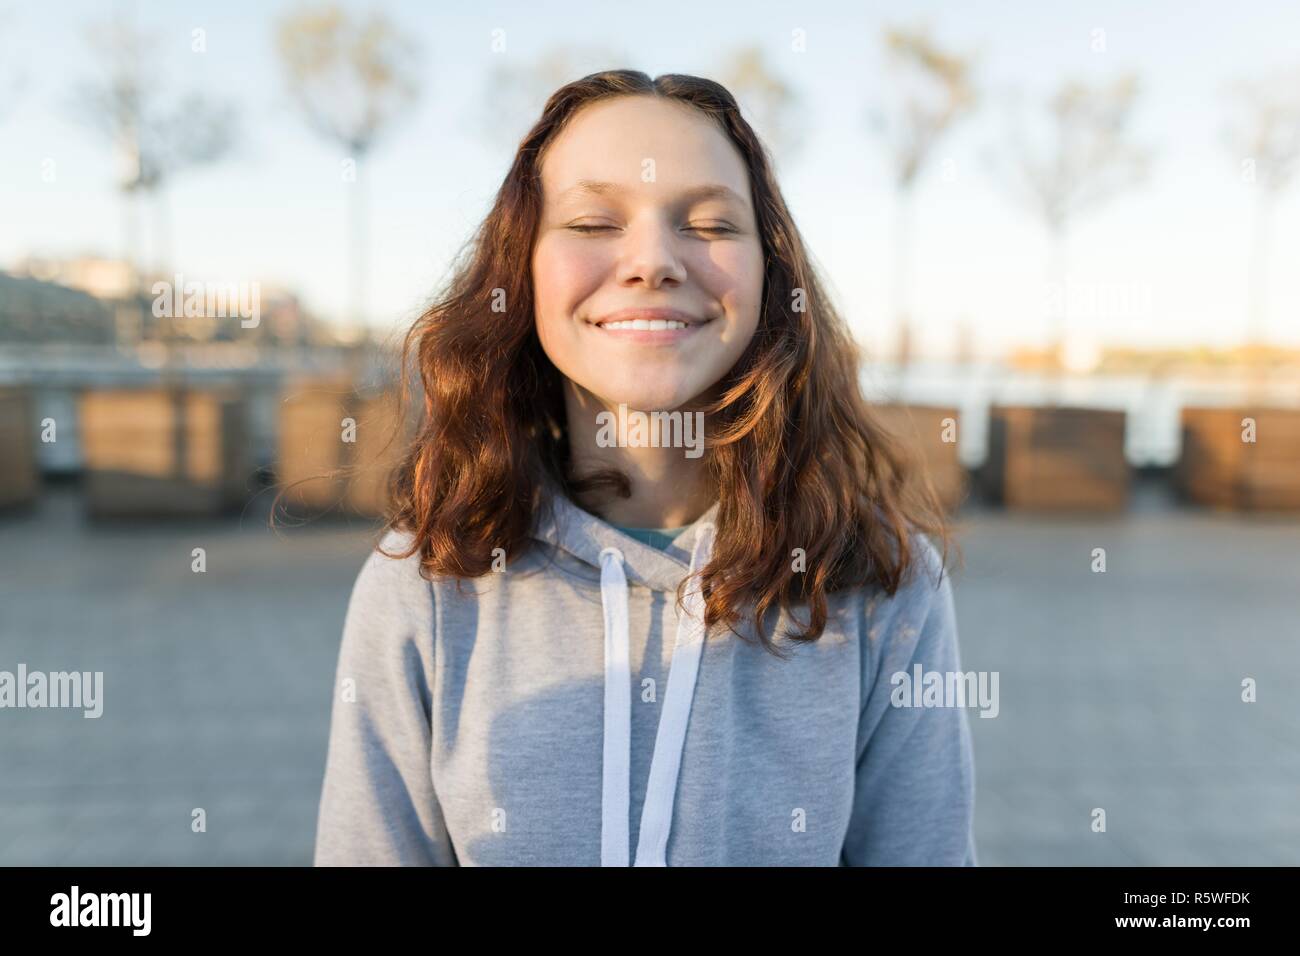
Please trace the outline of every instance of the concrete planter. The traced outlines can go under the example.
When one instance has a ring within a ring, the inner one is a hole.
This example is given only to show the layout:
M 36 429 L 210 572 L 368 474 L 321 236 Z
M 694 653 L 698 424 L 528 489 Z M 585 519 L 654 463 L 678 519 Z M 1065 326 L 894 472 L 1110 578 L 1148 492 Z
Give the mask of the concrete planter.
M 32 396 L 27 389 L 19 387 L 0 388 L 0 508 L 22 507 L 32 505 L 38 497 L 40 484 L 36 458 L 36 426 Z
M 966 496 L 969 486 L 968 472 L 960 462 L 956 438 L 960 415 L 958 408 L 914 405 L 897 403 L 872 404 L 872 409 L 888 429 L 910 444 L 923 461 L 941 504 L 950 512 L 956 510 Z M 954 440 L 944 441 L 950 435 Z
M 1224 408 L 1183 408 L 1181 415 L 1182 451 L 1176 471 L 1177 484 L 1185 500 L 1218 509 L 1300 511 L 1300 409 L 1245 407 Z M 1248 440 L 1250 423 L 1253 422 L 1253 441 Z
M 92 516 L 196 515 L 217 513 L 241 505 L 252 494 L 246 402 L 232 391 L 183 387 L 92 389 L 82 394 L 79 405 L 87 507 Z
M 1113 512 L 1126 508 L 1131 471 L 1125 456 L 1125 413 L 1121 411 L 1057 406 L 994 406 L 990 410 L 987 462 L 984 469 L 984 484 L 991 497 L 1009 508 L 1038 511 Z
M 410 428 L 395 435 L 398 401 L 395 389 L 355 391 L 346 381 L 328 380 L 294 383 L 287 388 L 280 409 L 276 482 L 284 494 L 282 501 L 291 511 L 319 512 L 337 509 L 364 516 L 381 516 L 389 505 L 388 478 L 408 446 Z

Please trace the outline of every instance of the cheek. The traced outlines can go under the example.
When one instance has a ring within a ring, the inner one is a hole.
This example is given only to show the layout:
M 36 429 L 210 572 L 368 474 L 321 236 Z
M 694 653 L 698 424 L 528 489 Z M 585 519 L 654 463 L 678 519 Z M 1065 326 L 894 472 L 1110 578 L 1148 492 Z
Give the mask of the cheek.
M 562 240 L 548 237 L 538 242 L 531 261 L 534 304 L 534 320 L 542 350 L 563 373 L 572 375 L 581 364 L 580 321 L 575 315 L 584 301 L 600 286 L 600 263 L 594 262 L 591 253 Z
M 539 243 L 533 256 L 532 269 L 536 305 L 540 321 L 562 321 L 570 319 L 572 310 L 598 287 L 603 267 L 599 256 L 594 254 L 591 247 L 584 247 L 564 240 L 547 238 Z
M 707 285 L 712 295 L 722 303 L 728 315 L 732 317 L 732 329 L 746 340 L 757 326 L 763 286 L 763 268 L 761 248 L 756 244 L 743 244 L 733 243 L 716 249 L 710 257 Z

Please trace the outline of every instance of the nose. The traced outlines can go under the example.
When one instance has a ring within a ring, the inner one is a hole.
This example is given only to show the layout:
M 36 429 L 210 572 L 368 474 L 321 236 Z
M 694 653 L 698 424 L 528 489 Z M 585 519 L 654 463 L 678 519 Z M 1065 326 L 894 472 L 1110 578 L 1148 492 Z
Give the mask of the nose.
M 650 288 L 657 288 L 664 284 L 679 285 L 686 280 L 686 269 L 682 259 L 680 244 L 681 240 L 670 223 L 659 216 L 643 216 L 637 223 L 630 224 L 620 242 L 617 277 L 620 284 L 642 284 Z

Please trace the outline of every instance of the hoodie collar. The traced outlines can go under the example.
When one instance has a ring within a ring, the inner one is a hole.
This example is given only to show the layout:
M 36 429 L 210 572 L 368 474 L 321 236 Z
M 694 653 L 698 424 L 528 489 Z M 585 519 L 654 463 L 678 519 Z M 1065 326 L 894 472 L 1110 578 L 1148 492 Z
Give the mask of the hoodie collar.
M 606 521 L 588 512 L 568 498 L 548 476 L 543 492 L 545 506 L 541 509 L 534 537 L 562 549 L 587 564 L 598 574 L 601 566 L 600 553 L 607 547 L 617 548 L 623 553 L 625 573 L 629 581 L 662 592 L 674 592 L 690 570 L 691 552 L 702 525 L 715 524 L 720 505 L 717 501 L 703 514 L 683 530 L 666 549 L 660 550 L 622 533 Z

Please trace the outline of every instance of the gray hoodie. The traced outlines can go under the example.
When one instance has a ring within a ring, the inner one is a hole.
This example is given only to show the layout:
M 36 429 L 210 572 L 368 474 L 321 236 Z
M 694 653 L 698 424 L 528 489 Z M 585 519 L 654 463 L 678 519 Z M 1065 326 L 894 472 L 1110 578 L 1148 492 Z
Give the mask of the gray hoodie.
M 935 546 L 919 534 L 913 539 L 926 572 L 913 574 L 892 598 L 874 587 L 832 593 L 826 630 L 814 644 L 777 640 L 791 655 L 784 661 L 718 627 L 703 635 L 698 591 L 689 590 L 680 620 L 674 605 L 679 581 L 708 562 L 717 503 L 663 551 L 641 543 L 558 495 L 539 520 L 532 547 L 501 571 L 466 581 L 421 578 L 417 554 L 402 561 L 371 553 L 356 579 L 343 629 L 315 849 L 315 865 L 977 865 L 973 839 L 974 765 L 967 711 L 959 706 L 918 706 L 921 694 L 901 693 L 902 677 L 961 671 L 951 585 Z M 391 530 L 380 544 L 391 553 L 405 548 L 409 535 Z M 778 635 L 792 622 L 773 611 Z

